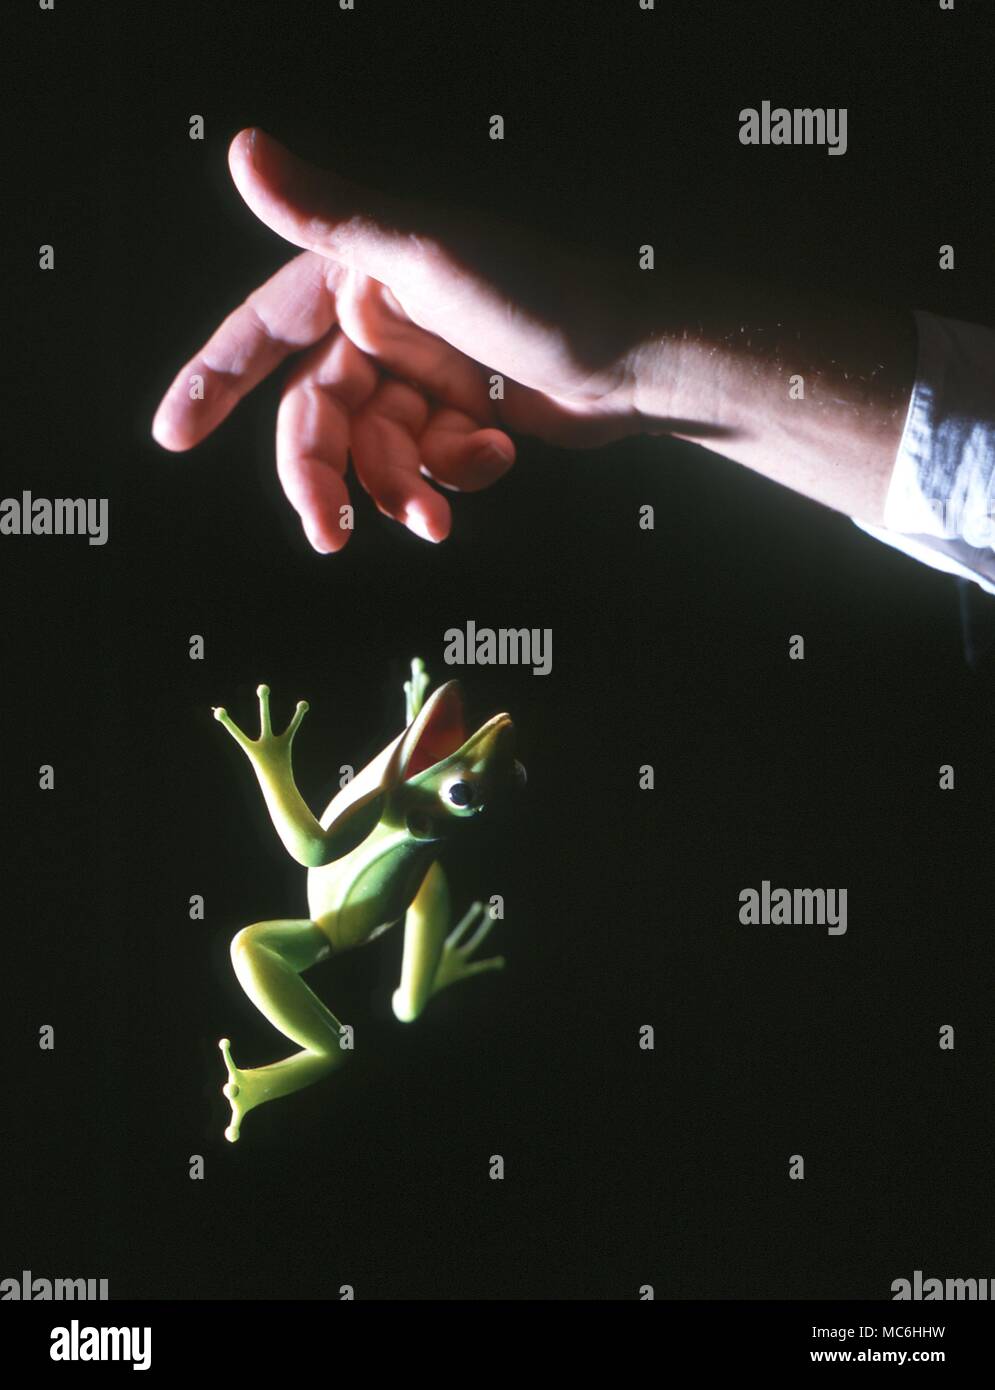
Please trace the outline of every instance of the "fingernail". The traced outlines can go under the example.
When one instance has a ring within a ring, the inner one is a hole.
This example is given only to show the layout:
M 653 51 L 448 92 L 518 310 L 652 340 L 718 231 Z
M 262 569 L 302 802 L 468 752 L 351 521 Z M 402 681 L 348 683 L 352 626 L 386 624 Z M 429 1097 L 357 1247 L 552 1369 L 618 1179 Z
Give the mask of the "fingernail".
M 475 460 L 488 461 L 496 465 L 512 466 L 513 456 L 493 443 L 487 443 L 473 455 Z
M 470 455 L 467 461 L 467 467 L 472 479 L 494 481 L 510 469 L 514 461 L 513 457 L 493 444 L 489 442 Z
M 404 524 L 421 538 L 432 543 L 436 543 L 436 537 L 431 534 L 427 518 L 421 508 L 416 505 L 410 505 L 405 509 L 404 518 Z
M 305 524 L 301 527 L 304 531 L 307 541 L 314 550 L 323 555 L 331 553 L 334 547 L 326 545 L 317 532 L 313 531 Z
M 258 167 L 258 161 L 262 152 L 261 143 L 258 137 L 263 133 L 259 127 L 252 127 L 249 133 L 247 145 L 248 158 L 254 167 Z

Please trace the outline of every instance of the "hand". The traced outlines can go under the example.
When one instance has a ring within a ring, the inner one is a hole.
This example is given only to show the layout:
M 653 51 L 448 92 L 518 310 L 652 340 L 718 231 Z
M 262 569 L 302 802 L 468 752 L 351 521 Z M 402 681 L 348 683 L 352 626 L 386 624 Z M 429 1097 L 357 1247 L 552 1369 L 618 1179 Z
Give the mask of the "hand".
M 292 354 L 299 354 L 285 383 L 277 420 L 276 454 L 279 477 L 312 545 L 322 553 L 339 550 L 350 534 L 341 524 L 348 457 L 379 510 L 432 542 L 445 538 L 452 524 L 449 503 L 424 477 L 450 490 L 475 491 L 492 485 L 515 461 L 509 428 L 573 447 L 597 446 L 638 430 L 627 350 L 638 335 L 622 294 L 599 272 L 518 233 L 488 228 L 388 199 L 306 165 L 260 131 L 242 131 L 228 154 L 232 176 L 246 203 L 263 222 L 303 250 L 229 316 L 174 380 L 157 411 L 152 433 L 168 450 L 188 450 L 217 428 L 243 396 Z M 203 399 L 191 399 L 190 377 L 203 377 Z M 503 399 L 492 399 L 491 377 L 503 377 Z

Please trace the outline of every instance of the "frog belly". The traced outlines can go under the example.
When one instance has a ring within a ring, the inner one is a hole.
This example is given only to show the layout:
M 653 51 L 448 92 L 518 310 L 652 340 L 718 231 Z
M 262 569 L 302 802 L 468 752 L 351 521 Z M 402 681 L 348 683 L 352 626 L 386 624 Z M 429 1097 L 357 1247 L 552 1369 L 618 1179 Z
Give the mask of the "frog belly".
M 418 844 L 405 836 L 385 844 L 380 853 L 365 857 L 361 868 L 350 867 L 347 860 L 313 869 L 308 873 L 308 900 L 310 917 L 326 935 L 335 950 L 347 949 L 367 942 L 404 916 L 435 853 L 434 845 Z

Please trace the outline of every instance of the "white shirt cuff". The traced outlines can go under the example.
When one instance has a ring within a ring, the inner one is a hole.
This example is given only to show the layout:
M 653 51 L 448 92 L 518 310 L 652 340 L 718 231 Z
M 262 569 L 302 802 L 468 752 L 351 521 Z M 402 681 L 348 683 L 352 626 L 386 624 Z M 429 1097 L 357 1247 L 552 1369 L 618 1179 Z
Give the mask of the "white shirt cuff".
M 916 311 L 918 342 L 916 378 L 901 441 L 885 501 L 883 528 L 857 522 L 869 534 L 936 568 L 970 578 L 995 595 L 995 330 Z

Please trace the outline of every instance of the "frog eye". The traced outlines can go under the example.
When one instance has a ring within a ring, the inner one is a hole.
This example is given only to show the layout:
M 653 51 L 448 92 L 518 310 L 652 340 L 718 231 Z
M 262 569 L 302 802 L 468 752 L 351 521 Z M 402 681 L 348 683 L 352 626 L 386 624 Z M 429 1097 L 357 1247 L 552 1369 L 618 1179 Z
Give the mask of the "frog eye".
M 476 788 L 470 783 L 463 780 L 455 780 L 449 784 L 446 790 L 446 796 L 451 803 L 458 807 L 466 807 L 472 805 L 476 798 Z
M 407 817 L 407 828 L 410 835 L 417 839 L 424 839 L 433 838 L 433 825 L 431 819 L 426 815 L 415 812 L 410 812 Z

